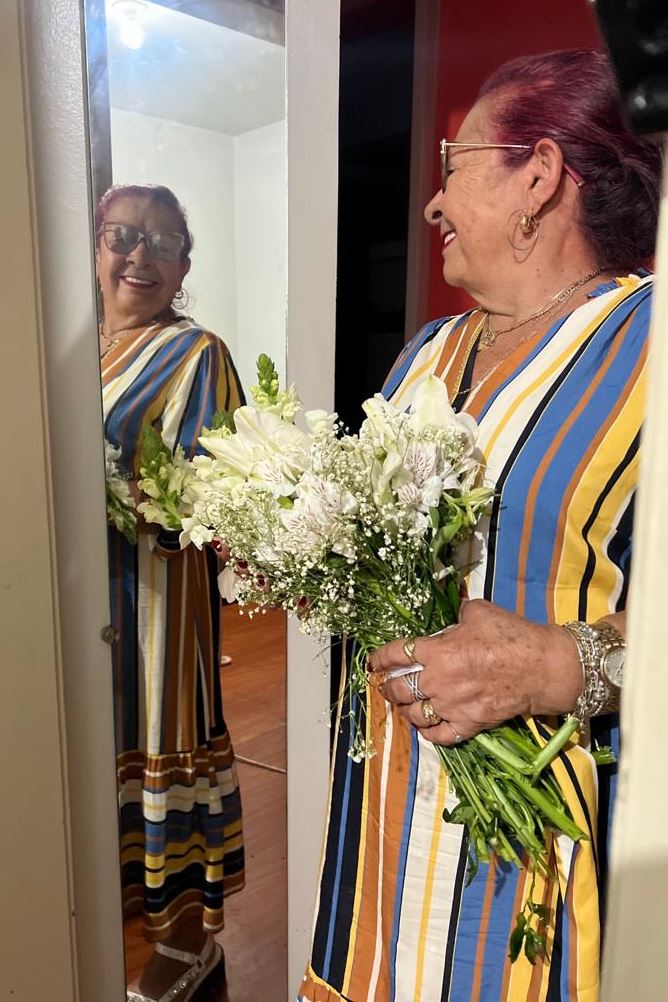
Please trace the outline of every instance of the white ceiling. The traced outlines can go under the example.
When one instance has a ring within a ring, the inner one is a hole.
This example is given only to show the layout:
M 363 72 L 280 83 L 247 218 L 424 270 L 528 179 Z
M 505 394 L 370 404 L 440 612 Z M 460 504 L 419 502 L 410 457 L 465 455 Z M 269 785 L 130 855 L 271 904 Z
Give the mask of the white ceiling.
M 283 46 L 148 2 L 144 6 L 144 42 L 139 49 L 128 48 L 120 39 L 119 14 L 111 0 L 106 0 L 110 102 L 115 107 L 234 135 L 282 120 L 285 116 L 284 76 L 285 50 Z

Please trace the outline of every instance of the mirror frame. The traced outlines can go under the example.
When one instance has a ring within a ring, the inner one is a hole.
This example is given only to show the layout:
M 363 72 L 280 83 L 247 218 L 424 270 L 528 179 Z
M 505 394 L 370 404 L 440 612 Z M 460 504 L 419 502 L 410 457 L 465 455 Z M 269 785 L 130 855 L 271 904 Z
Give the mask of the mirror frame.
M 117 1002 L 125 997 L 120 890 L 110 649 L 100 637 L 109 617 L 103 460 L 97 343 L 90 333 L 96 329 L 91 176 L 88 136 L 82 0 L 26 0 L 20 7 L 26 104 L 33 189 L 33 220 L 36 234 L 47 403 L 57 561 L 56 582 L 65 703 L 61 721 L 67 752 L 66 801 L 70 804 L 69 837 L 72 866 L 71 902 L 74 926 L 78 999 Z M 303 388 L 306 406 L 333 407 L 337 208 L 339 0 L 333 0 L 316 14 L 311 0 L 288 0 L 286 15 L 286 66 L 288 122 L 288 379 Z M 291 625 L 288 636 L 287 750 L 288 754 L 288 972 L 290 997 L 298 986 L 308 957 L 322 834 L 320 824 L 303 826 L 304 807 L 313 819 L 326 816 L 330 732 L 321 719 L 329 703 L 329 672 L 319 656 L 320 648 Z M 317 227 L 311 209 L 318 204 Z

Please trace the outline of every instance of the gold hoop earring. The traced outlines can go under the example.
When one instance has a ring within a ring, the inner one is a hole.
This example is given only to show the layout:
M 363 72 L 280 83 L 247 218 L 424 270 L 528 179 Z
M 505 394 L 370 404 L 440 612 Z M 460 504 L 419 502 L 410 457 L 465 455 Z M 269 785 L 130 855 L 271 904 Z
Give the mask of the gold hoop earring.
M 522 233 L 526 236 L 531 236 L 536 233 L 539 226 L 539 222 L 534 213 L 528 209 L 521 212 L 519 220 L 519 226 Z

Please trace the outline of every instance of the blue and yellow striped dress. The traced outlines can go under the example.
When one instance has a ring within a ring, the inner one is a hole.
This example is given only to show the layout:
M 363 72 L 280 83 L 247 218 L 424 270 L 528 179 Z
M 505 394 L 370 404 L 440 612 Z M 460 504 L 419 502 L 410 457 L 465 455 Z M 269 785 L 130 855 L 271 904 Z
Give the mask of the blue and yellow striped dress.
M 111 620 L 121 637 L 113 648 L 115 717 L 120 816 L 123 902 L 126 917 L 143 912 L 147 939 L 165 939 L 181 921 L 201 916 L 205 930 L 213 932 L 223 928 L 223 896 L 243 887 L 244 865 L 240 799 L 231 743 L 223 716 L 218 660 L 220 612 L 215 554 L 211 550 L 179 549 L 176 533 L 140 534 L 135 546 L 113 527 L 109 528 Z M 218 338 L 187 319 L 135 329 L 101 359 L 105 438 L 121 449 L 121 461 L 128 473 L 138 476 L 140 436 L 144 423 L 154 424 L 172 450 L 179 443 L 190 457 L 201 450 L 196 440 L 218 409 L 235 409 L 244 398 L 229 352 Z
M 523 956 L 512 967 L 507 959 L 509 936 L 528 886 L 526 873 L 499 861 L 483 865 L 467 887 L 465 828 L 442 822 L 442 812 L 452 795 L 432 746 L 372 689 L 369 722 L 379 753 L 371 761 L 355 765 L 346 754 L 350 737 L 345 719 L 338 731 L 311 960 L 298 994 L 301 1002 L 595 1002 L 599 995 L 600 928 L 604 912 L 608 838 L 617 777 L 614 765 L 597 769 L 585 747 L 573 746 L 553 766 L 576 821 L 591 838 L 576 845 L 562 835 L 550 847 L 559 877 L 547 882 L 537 877 L 536 894 L 551 910 L 548 958 L 532 967 Z M 408 407 L 421 380 L 433 372 L 446 382 L 452 400 L 477 418 L 489 478 L 497 493 L 467 585 L 470 597 L 482 597 L 537 622 L 592 621 L 625 607 L 629 585 L 633 512 L 645 394 L 645 367 L 652 288 L 647 272 L 600 285 L 582 306 L 557 320 L 546 334 L 526 340 L 478 386 L 470 388 L 479 312 L 428 324 L 403 351 L 388 378 L 384 393 L 401 408 Z M 592 738 L 619 750 L 618 717 L 611 715 L 592 721 Z M 549 735 L 542 721 L 532 722 L 540 735 Z

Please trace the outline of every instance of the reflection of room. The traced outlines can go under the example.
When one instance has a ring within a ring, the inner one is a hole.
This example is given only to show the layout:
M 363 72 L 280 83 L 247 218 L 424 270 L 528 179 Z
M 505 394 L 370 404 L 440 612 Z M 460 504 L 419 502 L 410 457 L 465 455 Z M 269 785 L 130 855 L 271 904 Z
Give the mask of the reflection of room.
M 266 38 L 214 23 L 155 3 L 141 3 L 139 19 L 128 20 L 126 3 L 107 2 L 109 88 L 111 111 L 112 181 L 162 183 L 173 189 L 185 207 L 195 239 L 192 270 L 184 286 L 190 297 L 188 311 L 201 323 L 221 336 L 229 347 L 245 387 L 254 382 L 254 362 L 259 349 L 271 354 L 283 375 L 285 347 L 285 157 L 284 46 L 274 38 L 276 11 L 254 8 L 266 21 Z

